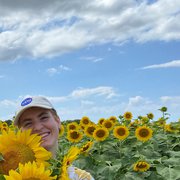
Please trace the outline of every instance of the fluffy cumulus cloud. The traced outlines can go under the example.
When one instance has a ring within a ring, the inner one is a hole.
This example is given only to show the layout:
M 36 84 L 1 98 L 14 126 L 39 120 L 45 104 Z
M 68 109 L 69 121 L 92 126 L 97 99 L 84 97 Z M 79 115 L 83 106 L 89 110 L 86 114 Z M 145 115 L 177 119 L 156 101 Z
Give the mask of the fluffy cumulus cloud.
M 135 1 L 137 0 L 95 0 L 89 1 L 77 0 L 73 1 L 57 0 L 47 1 L 33 0 L 29 1 L 17 0 L 12 1 L 8 0 L 0 0 L 0 61 L 15 60 L 24 57 L 36 58 L 41 57 L 52 57 L 94 44 L 105 43 L 122 43 L 130 39 L 131 39 L 137 42 L 142 42 L 154 40 L 162 40 L 167 41 L 180 39 L 180 24 L 179 20 L 180 16 L 179 10 L 180 4 L 180 0 L 161 0 L 152 2 L 147 0 Z

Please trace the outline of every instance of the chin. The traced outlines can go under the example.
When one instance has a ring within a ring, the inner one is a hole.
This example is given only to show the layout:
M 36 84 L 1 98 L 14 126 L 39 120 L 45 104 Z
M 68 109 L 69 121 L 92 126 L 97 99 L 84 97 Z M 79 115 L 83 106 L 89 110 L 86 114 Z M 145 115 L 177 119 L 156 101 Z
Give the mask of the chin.
M 50 145 L 48 143 L 44 142 L 43 143 L 42 141 L 41 146 L 47 150 L 51 149 L 50 148 Z

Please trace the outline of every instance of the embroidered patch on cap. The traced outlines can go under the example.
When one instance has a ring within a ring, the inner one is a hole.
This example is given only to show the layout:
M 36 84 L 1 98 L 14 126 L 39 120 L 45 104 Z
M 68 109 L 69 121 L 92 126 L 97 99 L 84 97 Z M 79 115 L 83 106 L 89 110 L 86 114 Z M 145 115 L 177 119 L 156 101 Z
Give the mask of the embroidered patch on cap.
M 32 98 L 27 98 L 23 100 L 21 104 L 21 106 L 25 106 L 31 103 L 32 102 Z

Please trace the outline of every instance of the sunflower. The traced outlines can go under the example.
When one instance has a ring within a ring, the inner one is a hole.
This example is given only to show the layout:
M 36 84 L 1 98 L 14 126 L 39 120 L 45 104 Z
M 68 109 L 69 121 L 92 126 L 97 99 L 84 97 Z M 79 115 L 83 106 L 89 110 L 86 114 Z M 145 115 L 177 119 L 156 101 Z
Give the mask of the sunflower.
M 56 176 L 52 177 L 50 176 L 51 174 L 50 170 L 46 170 L 44 165 L 42 162 L 39 166 L 34 160 L 32 163 L 30 162 L 24 164 L 24 165 L 20 163 L 19 166 L 19 172 L 18 172 L 14 170 L 10 170 L 8 176 L 5 175 L 5 179 L 8 180 L 51 180 L 56 179 Z
M 101 127 L 100 127 L 96 128 L 97 129 L 93 132 L 93 136 L 96 141 L 104 141 L 109 135 L 109 130 L 108 132 L 107 128 Z
M 90 120 L 89 117 L 85 116 L 83 116 L 80 121 L 80 125 L 85 126 L 86 126 L 92 122 Z
M 82 131 L 84 131 L 86 126 L 81 125 L 79 126 Z
M 154 118 L 154 114 L 152 113 L 148 113 L 147 116 L 149 119 L 153 119 Z
M 68 176 L 68 172 L 67 170 L 68 168 L 72 163 L 78 156 L 80 153 L 80 149 L 76 147 L 74 147 L 72 146 L 69 150 L 66 156 L 64 156 L 63 161 L 61 166 L 61 170 L 59 171 L 61 171 L 61 175 L 59 179 L 60 180 L 70 180 Z
M 41 148 L 40 143 L 41 137 L 36 134 L 31 134 L 31 130 L 29 130 L 21 132 L 20 130 L 16 133 L 13 131 L 9 130 L 8 132 L 4 131 L 3 131 L 1 136 L 0 134 L 0 153 L 2 154 L 3 158 L 3 159 L 0 163 L 0 174 L 8 174 L 9 170 L 11 169 L 15 169 L 18 167 L 19 163 L 23 164 L 28 162 L 28 161 L 32 162 L 35 161 L 39 163 L 45 163 L 46 160 L 50 159 L 51 155 L 51 153 L 46 150 L 42 147 Z
M 145 124 L 149 122 L 149 118 L 146 116 L 142 116 L 141 121 L 144 125 Z
M 135 132 L 135 135 L 137 139 L 144 142 L 149 140 L 152 136 L 153 131 L 152 130 L 152 129 L 146 126 L 141 126 L 137 128 Z
M 171 124 L 165 124 L 165 125 L 164 127 L 165 131 L 169 132 L 173 132 L 175 130 L 172 126 Z
M 8 131 L 9 129 L 8 125 L 7 127 L 3 127 L 3 125 L 0 129 L 1 133 L 3 131 Z
M 1 127 L 8 127 L 8 124 L 5 122 L 4 121 L 1 125 Z
M 147 162 L 143 161 L 138 161 L 140 162 L 135 163 L 133 167 L 134 171 L 138 171 L 142 172 L 147 171 L 150 167 L 150 166 Z
M 71 142 L 78 142 L 82 139 L 83 135 L 80 131 L 74 130 L 70 130 L 69 132 L 68 130 L 67 139 Z
M 140 123 L 141 122 L 137 119 L 136 119 L 127 126 L 132 127 L 133 127 L 133 128 L 138 126 Z
M 114 124 L 111 120 L 107 119 L 109 120 L 105 120 L 102 124 L 102 126 L 108 129 L 109 131 L 113 129 L 114 125 Z
M 120 140 L 124 140 L 127 136 L 128 138 L 129 132 L 129 131 L 127 127 L 125 126 L 116 126 L 113 131 L 113 135 Z
M 102 125 L 102 123 L 107 119 L 104 118 L 100 118 L 98 121 L 98 125 Z
M 125 112 L 123 116 L 125 120 L 126 120 L 130 121 L 132 118 L 133 117 L 131 112 Z
M 165 119 L 163 118 L 159 118 L 158 121 L 155 122 L 155 124 L 161 127 L 164 127 L 166 123 Z
M 72 123 L 68 123 L 67 128 L 69 130 L 78 130 L 79 128 L 79 126 L 77 122 L 70 122 Z
M 0 130 L 1 132 L 4 131 L 8 131 L 9 128 L 7 123 L 5 122 L 1 122 L 0 126 Z
M 89 125 L 86 127 L 85 128 L 84 133 L 89 137 L 93 137 L 93 133 L 96 128 L 96 125 L 92 124 L 90 125 Z
M 113 116 L 109 117 L 109 120 L 113 122 L 115 124 L 117 121 L 118 120 L 116 116 Z
M 91 148 L 93 144 L 93 141 L 89 141 L 84 145 L 83 146 L 80 150 L 81 153 L 85 153 L 89 151 Z
M 61 124 L 60 126 L 59 133 L 59 137 L 63 136 L 64 132 L 65 132 L 65 128 L 64 125 Z

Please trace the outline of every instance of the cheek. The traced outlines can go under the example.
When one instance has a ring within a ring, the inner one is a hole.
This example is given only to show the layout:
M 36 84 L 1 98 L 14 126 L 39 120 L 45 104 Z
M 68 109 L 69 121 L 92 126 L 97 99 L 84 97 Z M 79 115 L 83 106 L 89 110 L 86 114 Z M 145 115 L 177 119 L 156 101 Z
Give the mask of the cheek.
M 21 127 L 20 130 L 23 131 L 28 130 L 30 128 Z
M 53 132 L 56 133 L 58 132 L 59 134 L 59 123 L 55 121 L 52 123 L 53 122 L 49 123 L 49 128 L 52 129 Z

